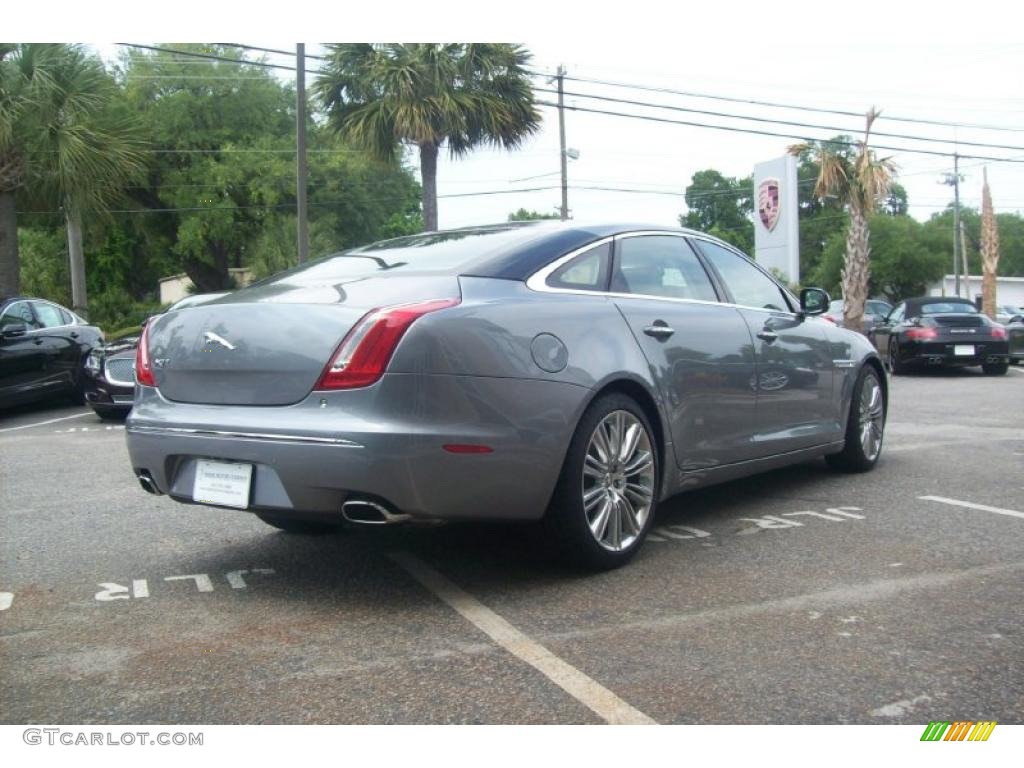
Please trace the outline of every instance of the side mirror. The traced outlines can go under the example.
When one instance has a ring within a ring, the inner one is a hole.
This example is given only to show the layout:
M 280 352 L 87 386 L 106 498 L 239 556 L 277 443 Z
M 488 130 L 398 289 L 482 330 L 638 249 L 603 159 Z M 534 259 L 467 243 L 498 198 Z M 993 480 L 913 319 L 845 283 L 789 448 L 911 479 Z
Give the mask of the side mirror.
M 11 338 L 15 338 L 23 336 L 28 332 L 28 325 L 24 323 L 14 323 L 4 326 L 2 332 L 2 336 L 4 339 Z
M 801 312 L 806 315 L 819 315 L 824 314 L 827 310 L 831 300 L 827 292 L 818 288 L 803 288 L 800 293 L 800 298 Z

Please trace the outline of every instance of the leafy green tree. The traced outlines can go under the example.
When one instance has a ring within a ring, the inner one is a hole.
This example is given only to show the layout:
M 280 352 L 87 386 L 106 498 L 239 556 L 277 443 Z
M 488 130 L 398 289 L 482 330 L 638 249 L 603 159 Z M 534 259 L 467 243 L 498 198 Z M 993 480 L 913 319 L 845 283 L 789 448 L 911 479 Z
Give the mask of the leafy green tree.
M 541 124 L 526 68 L 531 57 L 524 47 L 512 44 L 338 44 L 327 46 L 327 61 L 315 86 L 331 127 L 346 139 L 382 160 L 395 160 L 403 143 L 412 143 L 418 148 L 422 183 L 423 220 L 426 230 L 438 229 L 436 179 L 438 154 L 443 143 L 452 157 L 461 157 L 482 144 L 514 149 Z
M 108 209 L 114 201 L 123 198 L 123 185 L 143 170 L 138 124 L 116 108 L 116 87 L 99 58 L 88 54 L 80 46 L 58 45 L 52 47 L 49 73 L 52 83 L 39 107 L 42 112 L 45 129 L 39 149 L 41 158 L 38 163 L 39 193 L 57 202 L 63 213 L 67 230 L 73 308 L 84 315 L 87 311 L 86 274 L 83 247 L 83 216 L 87 213 L 94 216 Z
M 941 278 L 945 268 L 945 257 L 927 246 L 923 225 L 909 216 L 875 216 L 870 220 L 871 268 L 868 297 L 883 296 L 892 303 L 926 293 L 928 286 Z M 845 236 L 841 232 L 834 234 L 826 246 L 822 260 L 812 277 L 814 282 L 832 291 L 838 290 L 841 284 L 845 255 Z
M 852 161 L 848 153 L 838 152 L 829 143 L 803 144 L 792 146 L 789 151 L 797 156 L 809 150 L 814 152 L 820 168 L 814 191 L 818 198 L 836 197 L 843 203 L 850 216 L 842 278 L 844 302 L 844 326 L 859 331 L 862 325 L 864 303 L 868 296 L 871 259 L 869 217 L 883 200 L 888 198 L 896 166 L 887 158 L 878 158 L 870 146 L 870 132 L 878 113 L 873 108 L 867 113 L 865 133 L 862 140 L 854 142 Z
M 682 226 L 711 234 L 734 245 L 745 253 L 753 255 L 754 245 L 754 227 L 752 217 L 754 206 L 753 176 L 742 178 L 726 177 L 717 170 L 707 169 L 694 174 L 690 184 L 686 189 L 685 196 L 688 212 L 678 218 Z
M 542 213 L 521 208 L 516 211 L 508 215 L 508 221 L 512 222 L 542 220 L 557 220 L 561 218 L 558 213 Z

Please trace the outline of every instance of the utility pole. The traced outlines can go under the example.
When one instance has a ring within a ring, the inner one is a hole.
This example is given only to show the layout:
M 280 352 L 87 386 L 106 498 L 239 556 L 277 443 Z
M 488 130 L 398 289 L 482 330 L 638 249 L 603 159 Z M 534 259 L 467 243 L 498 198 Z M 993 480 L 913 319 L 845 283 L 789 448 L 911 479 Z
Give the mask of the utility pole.
M 559 124 L 560 146 L 561 194 L 560 219 L 565 222 L 568 218 L 568 211 L 567 155 L 564 108 L 564 76 L 566 72 L 564 65 L 559 65 L 557 72 L 558 106 Z
M 953 271 L 955 279 L 955 292 L 957 297 L 961 297 L 961 276 L 960 267 L 961 261 L 960 244 L 961 238 L 960 215 L 959 185 L 961 178 L 958 168 L 959 154 L 954 152 L 954 174 L 947 174 L 943 183 L 954 187 L 954 210 Z
M 297 245 L 298 261 L 302 263 L 308 259 L 309 251 L 307 193 L 308 182 L 306 140 L 306 104 L 305 81 L 305 43 L 297 43 L 296 48 L 296 140 L 297 148 L 296 167 L 297 189 Z
M 961 220 L 959 224 L 959 233 L 961 260 L 962 265 L 965 296 L 973 302 L 974 300 L 971 294 L 969 271 L 969 263 L 964 222 Z

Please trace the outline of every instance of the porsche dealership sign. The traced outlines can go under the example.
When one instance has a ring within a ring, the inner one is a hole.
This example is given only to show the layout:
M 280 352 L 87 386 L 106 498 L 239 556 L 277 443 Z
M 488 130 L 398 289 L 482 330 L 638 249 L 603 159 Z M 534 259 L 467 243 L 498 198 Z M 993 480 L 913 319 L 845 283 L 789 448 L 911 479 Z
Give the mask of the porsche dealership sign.
M 797 179 L 796 158 L 790 155 L 756 165 L 754 173 L 754 192 L 756 205 L 755 232 L 755 260 L 765 268 L 777 270 L 791 285 L 800 281 Z

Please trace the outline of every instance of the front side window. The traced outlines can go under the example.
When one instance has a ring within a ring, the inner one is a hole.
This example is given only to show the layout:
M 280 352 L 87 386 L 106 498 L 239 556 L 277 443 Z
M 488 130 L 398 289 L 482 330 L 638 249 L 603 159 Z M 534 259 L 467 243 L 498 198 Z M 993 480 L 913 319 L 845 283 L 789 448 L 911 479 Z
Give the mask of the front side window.
M 554 271 L 547 279 L 546 284 L 551 287 L 574 290 L 603 291 L 606 285 L 611 251 L 611 243 L 606 243 L 590 249 L 574 258 Z
M 737 305 L 788 312 L 792 310 L 780 287 L 744 256 L 711 242 L 700 240 L 698 244 L 701 251 L 719 273 Z
M 57 306 L 43 302 L 33 302 L 35 313 L 42 328 L 48 328 L 58 327 L 67 324 L 63 319 L 61 311 Z
M 618 255 L 610 289 L 617 293 L 627 293 L 676 299 L 700 300 L 714 302 L 718 300 L 711 281 L 697 257 L 685 240 L 680 237 L 653 235 L 621 238 L 617 243 Z
M 38 327 L 28 302 L 21 301 L 12 304 L 4 310 L 2 316 L 0 316 L 0 329 L 5 328 L 11 325 L 24 324 L 28 326 L 30 331 Z

